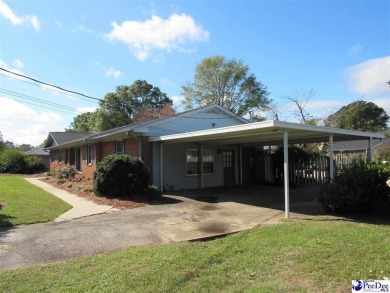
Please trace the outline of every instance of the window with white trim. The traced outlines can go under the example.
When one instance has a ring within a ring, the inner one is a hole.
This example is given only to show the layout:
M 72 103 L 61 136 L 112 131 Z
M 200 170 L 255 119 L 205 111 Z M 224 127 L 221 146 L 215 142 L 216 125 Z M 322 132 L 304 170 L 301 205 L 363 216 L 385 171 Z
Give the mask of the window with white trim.
M 94 162 L 92 161 L 95 160 L 95 145 L 89 144 L 87 146 L 87 164 L 90 165 Z
M 199 173 L 199 161 L 198 150 L 196 149 L 187 149 L 186 152 L 186 174 L 189 175 L 198 175 Z
M 202 162 L 203 170 L 203 174 L 207 175 L 208 174 L 213 174 L 214 172 L 214 151 L 210 149 L 203 149 L 202 156 Z
M 124 141 L 122 140 L 120 141 L 115 141 L 114 144 L 114 153 L 117 154 L 122 154 L 126 153 L 124 151 Z

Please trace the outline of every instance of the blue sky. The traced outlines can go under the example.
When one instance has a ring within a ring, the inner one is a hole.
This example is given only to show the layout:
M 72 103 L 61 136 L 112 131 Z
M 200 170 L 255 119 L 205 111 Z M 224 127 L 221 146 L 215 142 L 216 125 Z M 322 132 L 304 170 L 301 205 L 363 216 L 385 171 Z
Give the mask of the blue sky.
M 307 109 L 313 116 L 324 117 L 353 101 L 360 99 L 374 102 L 390 113 L 390 88 L 386 83 L 390 78 L 390 1 L 237 1 L 75 1 L 20 1 L 0 0 L 0 67 L 97 98 L 102 98 L 120 85 L 129 85 L 138 79 L 143 79 L 158 87 L 175 101 L 175 105 L 180 111 L 181 87 L 186 81 L 192 81 L 195 67 L 203 58 L 218 55 L 242 60 L 262 83 L 268 87 L 271 99 L 282 108 L 283 120 L 294 121 L 293 107 L 283 97 L 312 89 L 317 92 L 307 105 Z M 9 74 L 0 71 L 0 119 L 0 130 L 5 138 L 19 144 L 26 143 L 37 145 L 45 139 L 49 131 L 61 131 L 69 125 L 76 114 L 97 107 L 97 102 L 84 100 L 42 87 L 4 76 Z M 32 97 L 70 107 L 65 109 L 57 106 L 33 102 Z

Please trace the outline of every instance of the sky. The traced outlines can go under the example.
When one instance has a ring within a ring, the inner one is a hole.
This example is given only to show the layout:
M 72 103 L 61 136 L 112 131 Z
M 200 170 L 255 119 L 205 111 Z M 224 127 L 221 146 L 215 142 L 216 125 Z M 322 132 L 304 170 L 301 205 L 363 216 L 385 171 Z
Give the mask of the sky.
M 305 108 L 313 116 L 324 118 L 353 101 L 362 100 L 373 102 L 382 107 L 390 114 L 390 86 L 386 82 L 390 81 L 390 1 L 371 0 L 361 1 L 338 1 L 334 0 L 318 1 L 279 0 L 271 1 L 220 0 L 134 1 L 117 0 L 81 1 L 32 1 L 0 0 L 0 67 L 7 70 L 98 99 L 103 99 L 107 93 L 114 92 L 117 86 L 130 85 L 136 80 L 144 80 L 160 89 L 173 99 L 175 108 L 181 111 L 181 86 L 188 81 L 193 81 L 195 67 L 204 58 L 221 55 L 229 59 L 240 59 L 248 66 L 251 73 L 268 88 L 270 99 L 282 109 L 281 120 L 295 121 L 294 108 L 285 97 L 307 93 L 311 90 L 315 93 Z M 47 136 L 49 131 L 64 131 L 78 114 L 96 109 L 98 101 L 65 92 L 0 70 L 0 129 L 4 139 L 19 144 L 39 145 Z

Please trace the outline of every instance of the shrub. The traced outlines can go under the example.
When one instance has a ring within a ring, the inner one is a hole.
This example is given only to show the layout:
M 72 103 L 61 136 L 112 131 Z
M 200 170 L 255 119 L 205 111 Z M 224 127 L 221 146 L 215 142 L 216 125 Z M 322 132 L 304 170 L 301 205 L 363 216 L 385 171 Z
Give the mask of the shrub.
M 67 164 L 62 168 L 58 170 L 57 174 L 57 178 L 62 179 L 69 179 L 75 177 L 75 176 L 77 173 L 78 172 L 75 166 Z
M 2 173 L 8 173 L 21 174 L 26 172 L 27 167 L 27 163 L 25 159 L 25 155 L 16 149 L 8 147 L 2 150 L 0 154 L 0 169 Z
M 385 212 L 390 209 L 390 187 L 385 184 L 390 176 L 390 166 L 376 161 L 368 162 L 360 161 L 356 161 L 348 168 L 342 171 L 335 179 L 334 184 L 325 185 L 320 188 L 318 192 L 318 200 L 324 207 L 328 211 L 336 213 L 345 213 L 356 214 L 369 213 L 375 211 L 381 210 Z
M 104 158 L 105 159 L 98 164 L 93 179 L 94 192 L 98 195 L 110 197 L 126 197 L 140 194 L 144 194 L 148 187 L 149 177 L 149 171 L 141 160 L 127 155 L 111 155 Z
M 46 166 L 42 163 L 41 159 L 36 156 L 32 155 L 25 155 L 25 160 L 27 164 L 26 169 L 26 173 L 30 174 L 39 173 L 46 171 Z

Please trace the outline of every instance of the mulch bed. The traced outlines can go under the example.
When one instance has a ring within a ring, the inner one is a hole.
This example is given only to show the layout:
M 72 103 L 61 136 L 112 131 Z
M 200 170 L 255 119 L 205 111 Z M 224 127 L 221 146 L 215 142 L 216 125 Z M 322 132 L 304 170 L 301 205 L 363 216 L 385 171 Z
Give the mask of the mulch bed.
M 108 198 L 100 196 L 96 196 L 93 192 L 93 183 L 90 178 L 86 178 L 81 175 L 77 175 L 73 178 L 67 179 L 59 179 L 49 176 L 48 176 L 41 180 L 55 187 L 60 189 L 65 190 L 80 197 L 90 200 L 98 204 L 110 205 L 116 208 L 124 210 L 136 208 L 148 205 L 148 203 L 144 201 L 135 201 L 130 198 Z

